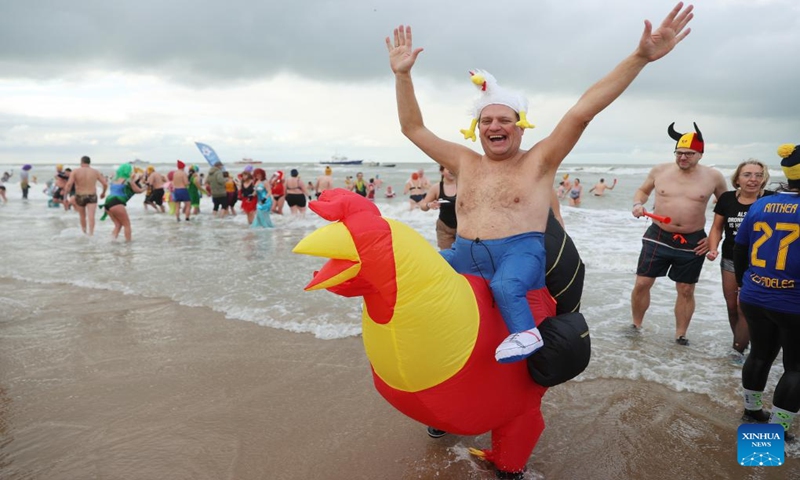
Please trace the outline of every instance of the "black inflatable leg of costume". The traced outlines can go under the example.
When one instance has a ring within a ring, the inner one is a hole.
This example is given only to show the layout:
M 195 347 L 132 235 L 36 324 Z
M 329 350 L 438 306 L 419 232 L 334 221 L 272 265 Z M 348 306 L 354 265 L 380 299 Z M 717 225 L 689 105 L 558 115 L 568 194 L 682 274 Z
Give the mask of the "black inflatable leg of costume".
M 549 292 L 557 301 L 556 310 L 557 315 L 574 312 L 579 312 L 584 282 L 585 267 L 572 240 L 555 217 L 551 208 L 549 215 L 545 233 L 546 271 L 546 285 Z

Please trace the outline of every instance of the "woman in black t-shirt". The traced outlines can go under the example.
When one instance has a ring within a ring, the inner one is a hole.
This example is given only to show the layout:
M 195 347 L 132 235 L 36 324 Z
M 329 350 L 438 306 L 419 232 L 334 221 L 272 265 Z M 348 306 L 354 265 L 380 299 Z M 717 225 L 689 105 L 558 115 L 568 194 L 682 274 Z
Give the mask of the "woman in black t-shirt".
M 706 256 L 711 262 L 719 256 L 718 248 L 724 230 L 721 252 L 721 269 L 723 294 L 726 302 L 728 318 L 733 335 L 733 343 L 730 358 L 734 365 L 741 366 L 744 361 L 744 351 L 748 347 L 750 339 L 747 324 L 738 304 L 738 294 L 733 265 L 733 245 L 738 228 L 752 204 L 760 197 L 775 193 L 764 189 L 770 180 L 767 166 L 759 160 L 749 159 L 740 163 L 731 177 L 731 183 L 736 190 L 723 193 L 719 198 L 714 209 L 714 221 L 708 236 L 709 251 Z

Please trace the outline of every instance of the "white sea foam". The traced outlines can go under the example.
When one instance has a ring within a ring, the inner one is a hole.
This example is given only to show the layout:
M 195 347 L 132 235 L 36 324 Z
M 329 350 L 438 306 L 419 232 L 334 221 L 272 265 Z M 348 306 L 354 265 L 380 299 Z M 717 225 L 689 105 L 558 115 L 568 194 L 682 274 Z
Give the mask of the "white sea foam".
M 243 215 L 221 220 L 210 218 L 211 202 L 205 197 L 201 205 L 203 213 L 189 222 L 176 222 L 173 216 L 144 212 L 140 194 L 129 203 L 134 243 L 110 240 L 111 221 L 98 222 L 95 238 L 86 238 L 80 231 L 76 213 L 47 207 L 42 182 L 44 168 L 36 166 L 40 184 L 32 187 L 28 202 L 21 201 L 18 183 L 7 183 L 8 204 L 0 206 L 0 276 L 49 284 L 67 283 L 78 286 L 130 294 L 168 298 L 185 305 L 211 308 L 224 314 L 231 321 L 248 321 L 267 327 L 312 334 L 321 339 L 337 339 L 361 334 L 361 299 L 340 297 L 324 291 L 304 292 L 303 288 L 325 260 L 292 254 L 291 250 L 303 236 L 328 223 L 311 212 L 304 218 L 273 215 L 276 229 L 260 231 L 248 229 Z M 686 348 L 673 343 L 675 287 L 667 278 L 656 281 L 642 334 L 630 335 L 630 296 L 643 233 L 650 223 L 630 215 L 633 193 L 643 181 L 650 168 L 631 166 L 564 166 L 558 173 L 580 178 L 586 189 L 581 207 L 562 206 L 567 227 L 587 267 L 582 310 L 592 330 L 593 362 L 578 379 L 623 378 L 650 380 L 676 389 L 705 394 L 726 405 L 738 404 L 739 370 L 727 364 L 726 356 L 732 339 L 720 286 L 719 262 L 707 262 L 696 288 L 696 310 L 688 335 L 693 344 Z M 386 199 L 379 192 L 376 201 L 384 216 L 409 224 L 434 246 L 436 212 L 409 211 L 407 198 L 401 195 L 403 184 L 413 171 L 424 166 L 432 181 L 439 179 L 436 166 L 431 163 L 390 168 L 333 166 L 337 180 L 363 170 L 367 179 L 379 173 L 383 182 L 398 191 L 398 198 Z M 588 194 L 588 189 L 601 178 L 619 180 L 616 188 L 600 198 Z M 322 173 L 324 165 L 299 166 L 305 182 Z M 0 309 L 15 312 L 15 300 L 0 297 Z M 782 369 L 777 361 L 767 389 L 773 388 Z M 710 227 L 713 206 L 709 205 L 707 219 Z M 722 169 L 727 177 L 734 167 Z M 289 168 L 271 165 L 267 169 Z M 776 168 L 772 176 L 782 177 Z

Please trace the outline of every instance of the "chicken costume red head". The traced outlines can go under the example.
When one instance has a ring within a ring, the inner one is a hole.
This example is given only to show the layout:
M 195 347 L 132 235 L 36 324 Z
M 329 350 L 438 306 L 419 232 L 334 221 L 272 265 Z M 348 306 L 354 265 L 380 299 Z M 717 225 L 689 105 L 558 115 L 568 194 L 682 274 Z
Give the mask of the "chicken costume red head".
M 494 360 L 495 346 L 509 334 L 500 314 L 493 304 L 490 291 L 485 281 L 479 277 L 458 274 L 424 238 L 405 224 L 382 217 L 374 203 L 348 190 L 334 189 L 323 192 L 318 201 L 310 202 L 309 207 L 323 218 L 334 222 L 311 233 L 294 248 L 293 252 L 331 259 L 314 275 L 306 290 L 326 289 L 336 294 L 348 297 L 362 296 L 364 300 L 362 320 L 363 341 L 372 369 L 374 384 L 381 395 L 398 410 L 421 423 L 456 434 L 476 435 L 492 431 L 492 449 L 472 452 L 494 463 L 498 469 L 507 472 L 522 472 L 544 427 L 540 406 L 546 388 L 532 381 L 525 362 L 501 364 Z M 544 319 L 555 314 L 555 301 L 533 304 L 535 318 Z

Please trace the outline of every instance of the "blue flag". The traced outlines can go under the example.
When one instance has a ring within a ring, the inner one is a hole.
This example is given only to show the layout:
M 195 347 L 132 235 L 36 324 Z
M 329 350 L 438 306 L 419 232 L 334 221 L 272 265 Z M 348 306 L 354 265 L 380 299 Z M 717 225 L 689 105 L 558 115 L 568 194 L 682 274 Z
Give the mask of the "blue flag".
M 221 161 L 213 149 L 209 146 L 203 143 L 195 142 L 196 145 L 209 164 L 209 165 L 214 166 L 214 164 Z

